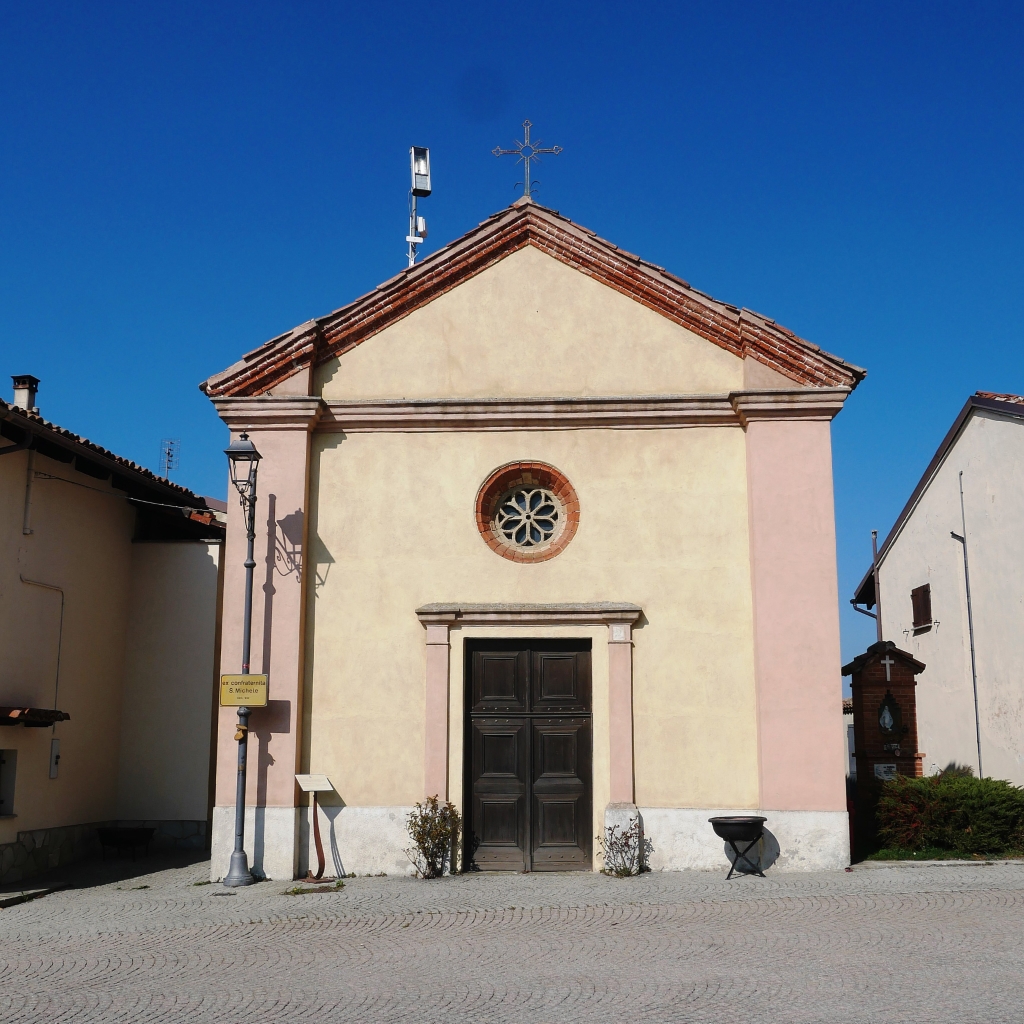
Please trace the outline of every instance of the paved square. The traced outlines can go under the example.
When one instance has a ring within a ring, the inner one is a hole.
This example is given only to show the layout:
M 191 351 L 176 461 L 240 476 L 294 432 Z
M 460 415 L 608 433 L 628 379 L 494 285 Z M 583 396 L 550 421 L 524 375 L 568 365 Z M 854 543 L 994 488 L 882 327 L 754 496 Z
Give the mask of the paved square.
M 402 878 L 358 878 L 338 893 L 290 896 L 279 881 L 233 891 L 201 883 L 209 866 L 199 863 L 118 882 L 63 892 L 0 911 L 0 1021 L 15 1022 L 123 1021 L 266 1022 L 306 1020 L 376 1022 L 658 1022 L 676 1021 L 1013 1022 L 1024 1019 L 1020 984 L 1024 965 L 1024 865 L 857 868 L 851 873 L 734 878 L 701 873 L 655 874 L 621 881 L 590 874 L 473 876 L 426 882 Z

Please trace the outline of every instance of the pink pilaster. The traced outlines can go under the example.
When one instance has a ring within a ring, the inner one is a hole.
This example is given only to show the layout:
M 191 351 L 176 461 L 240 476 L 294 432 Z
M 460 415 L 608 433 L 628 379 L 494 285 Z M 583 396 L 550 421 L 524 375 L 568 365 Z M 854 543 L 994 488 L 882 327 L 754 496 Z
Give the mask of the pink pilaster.
M 251 654 L 251 671 L 269 676 L 269 706 L 253 711 L 250 721 L 246 802 L 259 808 L 295 808 L 297 797 L 294 775 L 298 769 L 301 748 L 305 591 L 304 555 L 306 547 L 311 432 L 322 407 L 315 397 L 265 397 L 246 399 L 217 399 L 214 404 L 234 437 L 246 430 L 262 457 L 258 472 Z M 222 672 L 240 672 L 246 541 L 242 511 L 234 488 L 229 486 L 222 639 Z M 223 807 L 234 803 L 236 744 L 233 738 L 237 719 L 233 709 L 221 708 L 219 717 L 216 792 L 216 804 Z M 283 877 L 279 866 L 271 877 Z
M 610 781 L 609 799 L 611 803 L 632 803 L 634 799 L 634 781 L 632 691 L 632 651 L 631 624 L 627 622 L 612 622 L 608 624 L 609 632 L 608 658 L 609 662 L 609 759 Z
M 448 798 L 449 697 L 449 670 L 450 656 L 449 627 L 447 623 L 428 623 L 426 629 L 425 747 L 424 778 L 425 796 L 437 796 L 442 802 Z
M 761 796 L 760 807 L 776 810 L 845 810 L 845 767 L 841 711 L 840 654 L 830 424 L 845 395 L 822 399 L 816 407 L 810 391 L 806 401 L 790 410 L 760 407 L 755 393 L 736 403 L 745 421 Z

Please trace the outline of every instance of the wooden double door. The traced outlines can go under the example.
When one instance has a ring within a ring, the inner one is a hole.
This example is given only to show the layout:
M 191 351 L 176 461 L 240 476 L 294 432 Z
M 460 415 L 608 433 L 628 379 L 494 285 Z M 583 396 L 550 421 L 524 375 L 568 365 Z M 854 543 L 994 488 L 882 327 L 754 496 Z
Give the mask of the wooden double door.
M 466 660 L 466 863 L 483 870 L 590 870 L 592 865 L 592 784 L 591 653 L 589 640 L 515 640 L 467 641 Z

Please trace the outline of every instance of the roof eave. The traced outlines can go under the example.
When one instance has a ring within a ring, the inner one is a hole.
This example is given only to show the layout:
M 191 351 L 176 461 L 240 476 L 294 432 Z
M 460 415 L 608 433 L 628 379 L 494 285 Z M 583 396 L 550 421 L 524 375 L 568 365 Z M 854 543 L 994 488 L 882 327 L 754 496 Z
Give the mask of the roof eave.
M 878 550 L 878 564 L 880 565 L 936 473 L 954 445 L 972 411 L 979 409 L 998 412 L 1024 419 L 1024 405 L 981 397 L 976 394 L 969 397 L 942 441 L 915 487 L 910 497 Z M 863 604 L 868 608 L 874 607 L 873 568 L 869 567 L 854 592 L 853 603 Z
M 150 471 L 99 446 L 88 440 L 44 419 L 37 414 L 29 412 L 0 400 L 0 419 L 32 436 L 41 438 L 50 444 L 99 467 L 114 476 L 127 480 L 154 496 L 166 499 L 168 503 L 182 507 L 207 508 L 205 499 L 186 488 L 158 476 Z

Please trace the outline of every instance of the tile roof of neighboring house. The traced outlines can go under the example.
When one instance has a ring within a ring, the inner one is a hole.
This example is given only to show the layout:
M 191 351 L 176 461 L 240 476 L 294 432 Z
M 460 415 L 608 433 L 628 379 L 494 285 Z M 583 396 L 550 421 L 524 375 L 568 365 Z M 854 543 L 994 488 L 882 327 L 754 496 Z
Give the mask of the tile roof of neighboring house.
M 353 347 L 526 245 L 531 245 L 655 311 L 739 357 L 749 356 L 803 386 L 856 387 L 867 371 L 826 352 L 758 313 L 717 301 L 664 269 L 599 238 L 595 233 L 530 200 L 520 199 L 445 247 L 351 303 L 323 317 L 305 322 L 245 355 L 242 360 L 199 385 L 209 396 L 253 396 L 263 394 L 301 369 L 319 365 Z
M 977 409 L 1000 412 L 1017 417 L 1024 417 L 1024 396 L 978 391 L 968 399 L 934 455 L 892 528 L 878 550 L 878 561 L 882 561 L 937 471 L 954 445 L 971 413 Z M 855 590 L 853 602 L 871 608 L 875 604 L 872 570 L 870 566 Z
M 1012 394 L 998 393 L 979 391 L 975 394 L 981 398 L 1008 403 L 1024 405 L 1024 396 Z
M 76 469 L 97 479 L 110 479 L 113 486 L 140 500 L 144 497 L 154 502 L 199 510 L 208 509 L 221 511 L 204 498 L 185 488 L 66 429 L 46 420 L 36 412 L 29 411 L 0 400 L 0 434 L 20 447 L 30 447 L 44 455 L 67 463 L 74 462 Z

